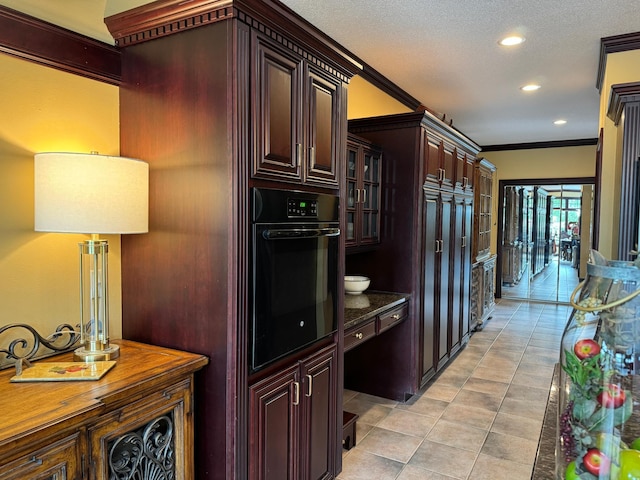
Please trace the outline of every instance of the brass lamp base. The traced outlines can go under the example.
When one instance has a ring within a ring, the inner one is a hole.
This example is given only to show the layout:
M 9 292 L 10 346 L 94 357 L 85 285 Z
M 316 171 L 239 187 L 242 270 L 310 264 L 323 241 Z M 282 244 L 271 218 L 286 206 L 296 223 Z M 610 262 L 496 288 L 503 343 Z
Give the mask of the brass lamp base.
M 110 345 L 101 350 L 88 350 L 84 347 L 80 347 L 74 351 L 74 361 L 78 361 L 88 363 L 93 362 L 113 360 L 119 357 L 119 345 Z

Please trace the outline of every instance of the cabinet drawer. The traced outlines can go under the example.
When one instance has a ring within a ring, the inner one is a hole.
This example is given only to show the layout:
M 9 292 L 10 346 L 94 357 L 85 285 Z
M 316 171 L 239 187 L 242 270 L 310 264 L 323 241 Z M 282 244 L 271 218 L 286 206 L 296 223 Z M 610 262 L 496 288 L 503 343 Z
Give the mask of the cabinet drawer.
M 345 352 L 353 348 L 376 335 L 376 325 L 375 321 L 370 321 L 369 323 L 355 326 L 345 332 L 344 349 Z
M 403 305 L 388 311 L 380 315 L 378 322 L 379 322 L 378 333 L 384 332 L 398 323 L 402 321 L 407 317 L 408 309 L 408 305 L 405 304 Z
M 21 480 L 25 479 L 36 480 L 58 479 L 63 480 L 81 478 L 79 445 L 78 434 L 74 434 L 28 454 L 23 457 L 4 465 L 0 466 L 0 477 L 4 480 Z

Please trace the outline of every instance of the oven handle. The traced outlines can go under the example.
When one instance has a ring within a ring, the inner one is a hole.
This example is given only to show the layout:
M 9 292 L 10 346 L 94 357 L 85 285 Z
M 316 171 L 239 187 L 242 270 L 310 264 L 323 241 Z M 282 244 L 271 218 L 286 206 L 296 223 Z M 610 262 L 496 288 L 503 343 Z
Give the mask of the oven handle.
M 340 228 L 301 229 L 296 228 L 292 229 L 282 229 L 264 230 L 262 234 L 264 238 L 268 240 L 289 239 L 298 239 L 324 237 L 334 237 L 340 235 Z

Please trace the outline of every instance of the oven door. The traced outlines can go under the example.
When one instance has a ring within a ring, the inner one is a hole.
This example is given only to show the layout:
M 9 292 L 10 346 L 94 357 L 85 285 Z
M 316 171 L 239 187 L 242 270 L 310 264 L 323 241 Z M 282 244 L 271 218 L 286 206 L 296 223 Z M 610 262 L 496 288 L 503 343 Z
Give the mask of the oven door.
M 336 331 L 338 272 L 338 242 L 340 231 L 337 224 L 328 223 L 308 224 L 291 224 L 272 225 L 258 224 L 253 225 L 253 297 L 251 331 L 251 367 L 253 372 L 270 363 L 314 342 Z

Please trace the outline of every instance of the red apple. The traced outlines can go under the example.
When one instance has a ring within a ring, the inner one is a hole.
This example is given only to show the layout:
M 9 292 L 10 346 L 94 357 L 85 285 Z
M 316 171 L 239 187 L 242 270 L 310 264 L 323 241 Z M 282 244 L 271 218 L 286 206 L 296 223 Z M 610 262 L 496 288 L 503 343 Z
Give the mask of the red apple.
M 599 344 L 595 341 L 591 339 L 582 339 L 577 342 L 574 346 L 574 352 L 577 357 L 581 360 L 592 357 L 597 356 L 600 352 L 600 348 Z
M 625 391 L 616 384 L 609 384 L 597 395 L 597 401 L 605 408 L 617 408 L 623 405 L 625 401 L 626 397 Z
M 585 470 L 593 475 L 599 477 L 600 475 L 607 476 L 609 472 L 611 463 L 609 458 L 598 449 L 596 448 L 590 448 L 582 458 Z

